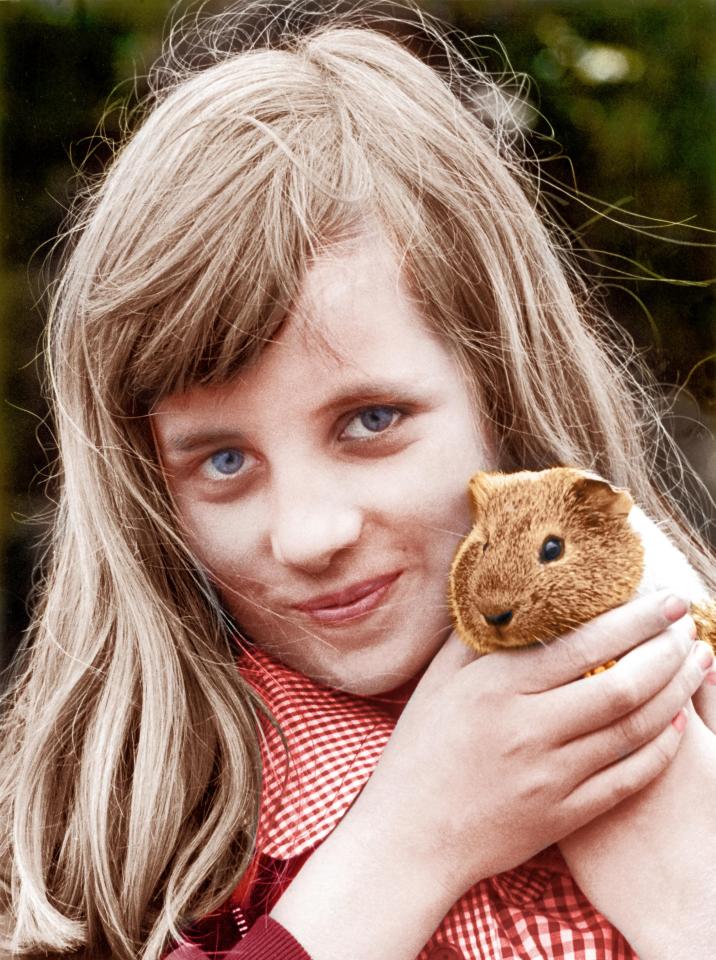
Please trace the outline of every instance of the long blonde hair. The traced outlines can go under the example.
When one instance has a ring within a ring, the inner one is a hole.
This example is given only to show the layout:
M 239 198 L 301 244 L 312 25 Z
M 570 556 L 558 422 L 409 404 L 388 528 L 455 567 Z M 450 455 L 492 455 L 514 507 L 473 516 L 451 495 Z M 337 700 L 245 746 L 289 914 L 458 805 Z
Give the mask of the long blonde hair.
M 417 15 L 444 68 L 433 70 L 390 34 L 397 21 L 368 22 L 369 7 L 298 28 L 289 15 L 299 4 L 248 3 L 202 23 L 202 43 L 177 51 L 173 35 L 136 129 L 74 216 L 71 246 L 50 304 L 49 371 L 59 447 L 60 492 L 45 578 L 21 667 L 6 698 L 0 751 L 0 897 L 8 949 L 16 956 L 85 950 L 88 955 L 157 960 L 180 924 L 210 911 L 228 895 L 246 868 L 254 843 L 260 782 L 257 717 L 263 708 L 236 671 L 235 635 L 204 573 L 182 540 L 153 450 L 147 416 L 158 399 L 193 384 L 226 382 L 277 334 L 315 253 L 371 218 L 383 225 L 427 321 L 455 351 L 474 384 L 476 405 L 491 424 L 501 466 L 541 467 L 558 462 L 582 464 L 627 487 L 669 528 L 696 565 L 710 577 L 705 551 L 669 498 L 669 477 L 659 467 L 670 455 L 650 398 L 606 336 L 585 284 L 571 267 L 565 236 L 543 224 L 533 176 L 494 107 L 506 99 L 476 62 L 457 56 L 436 25 Z

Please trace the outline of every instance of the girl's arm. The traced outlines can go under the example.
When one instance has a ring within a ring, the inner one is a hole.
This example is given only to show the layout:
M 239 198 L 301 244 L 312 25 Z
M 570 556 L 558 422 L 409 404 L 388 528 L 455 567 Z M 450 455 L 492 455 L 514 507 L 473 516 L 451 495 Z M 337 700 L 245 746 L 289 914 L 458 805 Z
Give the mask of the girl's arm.
M 716 736 L 690 708 L 686 732 L 676 757 L 660 777 L 641 791 L 563 841 L 560 847 L 577 881 L 594 904 L 623 932 L 642 960 L 712 960 L 716 952 L 716 776 Z M 710 658 L 704 649 L 704 663 Z M 708 713 L 713 717 L 713 702 Z
M 704 673 L 693 654 L 687 619 L 670 626 L 686 612 L 686 604 L 660 596 L 641 599 L 602 616 L 551 647 L 492 654 L 470 663 L 471 653 L 453 636 L 433 661 L 406 708 L 371 779 L 343 821 L 303 867 L 271 912 L 315 960 L 413 960 L 457 898 L 481 879 L 518 864 L 556 840 L 598 816 L 654 780 L 672 761 L 682 736 L 672 720 L 700 684 Z M 574 680 L 587 670 L 628 650 L 615 668 L 585 680 Z

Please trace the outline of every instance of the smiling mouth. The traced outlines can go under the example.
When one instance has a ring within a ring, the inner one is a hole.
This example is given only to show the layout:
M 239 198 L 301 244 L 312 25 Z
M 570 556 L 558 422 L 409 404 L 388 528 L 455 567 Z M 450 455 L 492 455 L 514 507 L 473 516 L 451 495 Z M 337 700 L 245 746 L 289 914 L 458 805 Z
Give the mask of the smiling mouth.
M 403 571 L 398 571 L 369 580 L 361 582 L 336 593 L 319 597 L 305 603 L 295 605 L 295 609 L 299 610 L 315 621 L 322 623 L 334 623 L 347 622 L 369 613 L 381 604 L 390 589 Z

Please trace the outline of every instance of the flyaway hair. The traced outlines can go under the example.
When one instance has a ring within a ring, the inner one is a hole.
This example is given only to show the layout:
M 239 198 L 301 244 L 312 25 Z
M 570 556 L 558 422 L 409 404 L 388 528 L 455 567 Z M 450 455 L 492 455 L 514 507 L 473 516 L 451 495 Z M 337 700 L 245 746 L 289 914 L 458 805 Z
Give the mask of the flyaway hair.
M 476 52 L 460 55 L 437 24 L 407 5 L 242 3 L 172 32 L 129 135 L 101 180 L 78 205 L 68 229 L 67 252 L 52 296 L 48 333 L 48 375 L 58 440 L 58 504 L 34 621 L 4 705 L 0 744 L 0 910 L 6 950 L 14 957 L 80 952 L 81 957 L 158 960 L 179 926 L 221 904 L 236 885 L 252 856 L 260 788 L 258 701 L 236 671 L 237 635 L 205 574 L 186 545 L 154 454 L 151 411 L 160 399 L 195 384 L 226 383 L 277 337 L 314 256 L 377 222 L 397 252 L 404 275 L 427 323 L 455 351 L 473 386 L 476 409 L 494 436 L 502 469 L 578 464 L 628 488 L 669 528 L 693 563 L 709 576 L 703 548 L 668 498 L 669 475 L 656 469 L 655 448 L 671 457 L 648 392 L 635 382 L 570 260 L 565 236 L 545 226 L 533 170 L 510 131 L 508 97 L 481 68 Z M 437 70 L 414 55 L 410 45 L 429 51 Z

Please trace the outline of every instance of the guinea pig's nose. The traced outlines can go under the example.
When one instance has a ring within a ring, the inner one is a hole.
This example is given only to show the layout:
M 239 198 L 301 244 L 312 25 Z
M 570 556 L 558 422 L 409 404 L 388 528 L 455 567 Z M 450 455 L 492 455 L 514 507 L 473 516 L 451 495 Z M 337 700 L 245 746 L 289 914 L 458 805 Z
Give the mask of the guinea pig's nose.
M 510 622 L 513 616 L 513 610 L 508 610 L 494 615 L 484 615 L 484 618 L 488 624 L 496 626 L 505 626 Z

